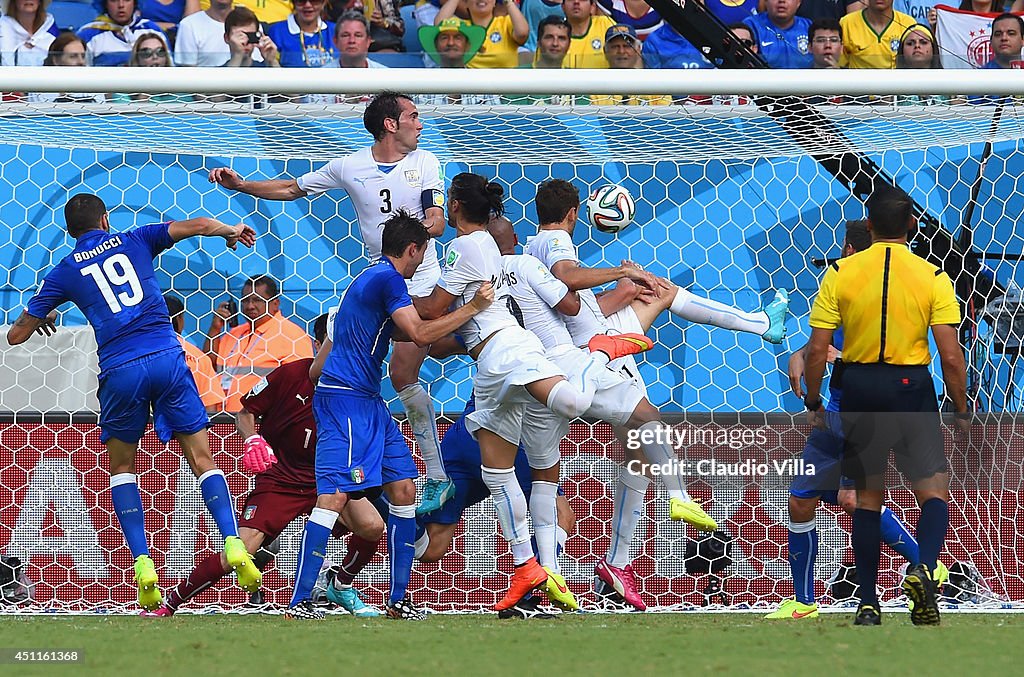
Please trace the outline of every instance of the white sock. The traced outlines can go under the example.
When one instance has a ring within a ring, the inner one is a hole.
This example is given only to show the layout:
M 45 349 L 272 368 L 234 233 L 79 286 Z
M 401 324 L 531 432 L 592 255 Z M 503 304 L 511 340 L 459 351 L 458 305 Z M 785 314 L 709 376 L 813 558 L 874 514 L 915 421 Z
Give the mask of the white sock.
M 651 481 L 647 476 L 634 474 L 621 467 L 613 499 L 611 541 L 609 549 L 605 556 L 606 561 L 613 567 L 622 568 L 631 562 L 631 547 L 638 522 L 643 514 L 646 493 Z
M 558 549 L 559 554 L 565 551 L 565 549 L 568 537 L 568 533 L 559 525 L 556 525 L 556 542 Z
M 490 491 L 504 538 L 509 542 L 513 555 L 515 564 L 521 564 L 530 559 L 533 555 L 527 518 L 527 502 L 515 474 L 514 468 L 498 469 L 481 466 L 481 472 L 483 481 Z
M 529 502 L 529 512 L 532 519 L 539 560 L 541 565 L 549 568 L 556 573 L 560 573 L 556 547 L 557 543 L 557 513 L 556 500 L 558 487 L 556 483 L 533 480 L 532 485 L 531 496 Z
M 422 534 L 418 537 L 414 543 L 414 558 L 418 560 L 421 558 L 428 548 L 430 540 L 428 532 L 425 529 Z
M 689 502 L 690 498 L 686 489 L 685 482 L 678 456 L 669 444 L 653 433 L 660 428 L 667 428 L 667 424 L 660 422 L 650 422 L 638 427 L 640 445 L 650 464 L 662 465 L 675 462 L 677 472 L 660 475 L 670 498 Z M 648 435 L 642 434 L 648 430 L 653 431 Z M 650 443 L 643 443 L 645 438 L 649 439 Z
M 407 414 L 410 425 L 426 467 L 426 476 L 431 479 L 446 480 L 447 478 L 440 452 L 434 405 L 427 390 L 417 383 L 404 388 L 397 393 Z
M 672 313 L 682 318 L 695 323 L 711 325 L 722 328 L 753 333 L 759 335 L 769 330 L 770 322 L 766 313 L 762 311 L 751 313 L 745 312 L 738 309 L 709 299 L 696 296 L 680 287 L 669 309 Z

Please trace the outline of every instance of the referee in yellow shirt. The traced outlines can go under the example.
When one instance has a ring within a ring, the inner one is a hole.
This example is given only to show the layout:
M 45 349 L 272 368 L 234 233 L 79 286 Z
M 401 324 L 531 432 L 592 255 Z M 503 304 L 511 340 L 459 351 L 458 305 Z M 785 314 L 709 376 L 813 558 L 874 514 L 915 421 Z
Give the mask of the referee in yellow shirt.
M 832 264 L 825 275 L 810 315 L 811 335 L 805 360 L 806 404 L 812 425 L 822 425 L 821 382 L 834 329 L 844 327 L 841 415 L 846 442 L 842 473 L 854 481 L 858 490 L 852 537 L 860 598 L 854 625 L 880 625 L 881 619 L 876 587 L 880 550 L 880 514 L 883 498 L 883 481 L 890 450 L 895 450 L 895 463 L 911 484 L 921 511 L 917 529 L 921 563 L 909 569 L 902 586 L 912 605 L 911 618 L 915 625 L 938 625 L 939 615 L 932 575 L 948 529 L 949 480 L 936 394 L 930 370 L 929 327 L 938 348 L 946 391 L 955 405 L 957 429 L 964 434 L 969 430 L 964 356 L 956 336 L 961 313 L 950 278 L 940 269 L 909 251 L 906 234 L 914 225 L 913 202 L 902 190 L 887 185 L 877 189 L 867 201 L 868 225 L 873 241 L 868 249 Z

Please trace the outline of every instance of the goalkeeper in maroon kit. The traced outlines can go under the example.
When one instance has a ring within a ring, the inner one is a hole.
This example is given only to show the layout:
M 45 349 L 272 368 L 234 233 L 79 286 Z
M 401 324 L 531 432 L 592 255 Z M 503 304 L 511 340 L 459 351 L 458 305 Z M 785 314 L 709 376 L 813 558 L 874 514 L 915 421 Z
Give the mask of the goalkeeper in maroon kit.
M 236 427 L 245 440 L 242 462 L 245 470 L 257 474 L 254 488 L 246 499 L 239 520 L 239 534 L 249 553 L 256 554 L 257 565 L 265 566 L 273 559 L 261 550 L 261 545 L 272 543 L 294 518 L 309 514 L 316 504 L 315 461 L 316 431 L 312 410 L 313 385 L 308 375 L 313 359 L 302 359 L 278 367 L 256 384 L 242 400 L 243 409 L 237 414 Z M 379 610 L 364 604 L 350 583 L 372 558 L 384 531 L 384 523 L 379 513 L 366 498 L 347 503 L 332 534 L 338 538 L 351 531 L 347 554 L 328 586 L 327 597 L 357 617 L 380 616 Z M 170 616 L 183 604 L 216 583 L 230 571 L 221 554 L 211 553 L 168 595 L 163 607 L 143 615 Z M 318 351 L 326 333 L 327 314 L 317 318 L 314 324 L 315 347 Z M 260 423 L 259 435 L 256 430 L 257 419 Z

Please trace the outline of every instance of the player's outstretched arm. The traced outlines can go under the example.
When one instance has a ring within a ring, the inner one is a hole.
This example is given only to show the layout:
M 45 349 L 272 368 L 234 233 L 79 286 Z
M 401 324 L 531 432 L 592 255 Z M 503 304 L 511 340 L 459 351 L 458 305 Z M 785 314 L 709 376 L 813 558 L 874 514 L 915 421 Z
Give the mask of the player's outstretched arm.
M 199 217 L 185 220 L 171 222 L 168 228 L 168 233 L 175 242 L 195 236 L 222 237 L 229 248 L 234 249 L 240 243 L 250 248 L 255 244 L 256 234 L 253 228 L 244 224 L 230 225 L 209 217 Z
M 653 289 L 657 283 L 654 275 L 639 268 L 625 263 L 617 267 L 594 268 L 582 268 L 576 261 L 564 260 L 554 264 L 551 269 L 552 273 L 573 291 L 592 288 L 610 283 L 622 278 L 628 278 Z
M 302 197 L 306 197 L 306 193 L 299 187 L 296 179 L 280 179 L 256 181 L 249 181 L 242 179 L 233 169 L 221 167 L 211 170 L 208 177 L 210 182 L 219 184 L 225 188 L 255 196 L 263 199 L 287 201 L 291 201 Z
M 56 310 L 49 312 L 45 318 L 39 318 L 23 312 L 8 331 L 7 340 L 10 346 L 20 345 L 29 339 L 34 332 L 46 337 L 57 332 L 55 323 L 57 315 Z
M 397 329 L 411 341 L 422 347 L 428 346 L 433 342 L 455 331 L 471 318 L 490 306 L 494 298 L 493 287 L 490 282 L 484 282 L 472 300 L 451 313 L 443 314 L 438 317 L 434 314 L 435 308 L 431 308 L 424 317 L 432 316 L 438 318 L 426 320 L 421 317 L 420 306 L 405 306 L 392 313 Z M 455 297 L 436 286 L 430 297 L 424 300 L 433 305 L 445 304 L 441 308 L 449 308 Z M 445 302 L 443 295 L 450 297 Z

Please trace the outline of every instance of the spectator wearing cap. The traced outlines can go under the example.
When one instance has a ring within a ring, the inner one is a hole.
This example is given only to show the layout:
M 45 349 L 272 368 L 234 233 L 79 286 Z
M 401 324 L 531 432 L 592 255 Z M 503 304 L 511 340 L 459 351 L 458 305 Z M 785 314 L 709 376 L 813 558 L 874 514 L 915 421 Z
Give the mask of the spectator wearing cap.
M 644 64 L 647 69 L 698 69 L 711 68 L 712 64 L 706 59 L 696 47 L 680 34 L 668 23 L 664 23 L 661 27 L 649 35 L 643 44 L 642 52 Z
M 417 35 L 424 50 L 441 68 L 464 68 L 479 49 L 485 38 L 485 31 L 481 27 L 455 17 L 451 17 L 434 26 L 421 26 Z M 414 100 L 417 105 L 429 105 L 433 106 L 458 104 L 471 105 L 497 105 L 501 103 L 501 97 L 494 94 L 484 95 L 451 93 L 447 94 L 435 94 L 415 95 Z
M 604 40 L 604 49 L 611 69 L 644 69 L 644 64 L 641 54 L 642 44 L 634 28 L 627 24 L 614 24 L 606 33 Z M 668 95 L 629 95 L 591 95 L 591 105 L 621 105 L 638 106 L 671 105 L 672 97 Z
M 222 411 L 226 396 L 209 356 L 190 342 L 185 340 L 183 336 L 185 308 L 181 299 L 171 294 L 165 294 L 164 299 L 167 305 L 172 326 L 185 353 L 185 360 L 195 380 L 200 397 L 209 414 Z
M 508 12 L 506 16 L 495 16 L 495 0 L 469 0 L 469 18 L 471 23 L 485 29 L 485 39 L 480 49 L 467 64 L 467 68 L 516 68 L 519 64 L 518 49 L 529 39 L 529 25 L 515 2 L 505 2 L 504 5 Z M 455 15 L 461 0 L 447 0 L 435 19 L 435 26 Z
M 338 54 L 333 41 L 335 25 L 322 19 L 325 0 L 296 0 L 293 13 L 284 20 L 268 26 L 267 34 L 279 50 L 281 67 L 320 68 L 337 59 Z
M 95 20 L 80 29 L 78 34 L 86 44 L 86 57 L 89 64 L 96 66 L 123 66 L 131 57 L 132 48 L 141 35 L 152 32 L 163 33 L 156 23 L 142 17 L 134 0 L 104 0 L 99 6 L 101 13 Z
M 785 69 L 810 68 L 813 62 L 808 45 L 808 30 L 812 21 L 795 15 L 801 0 L 768 0 L 766 13 L 753 15 L 742 22 L 750 27 L 759 46 L 761 55 L 772 68 Z
M 1 0 L 0 6 L 0 65 L 11 66 L 21 65 L 34 66 L 42 66 L 47 57 L 49 48 L 59 33 L 53 16 L 48 13 L 49 0 Z
M 604 51 L 604 40 L 606 32 L 616 24 L 614 20 L 597 10 L 592 0 L 563 0 L 562 7 L 571 29 L 571 40 L 564 64 L 564 68 L 608 68 L 609 64 Z

